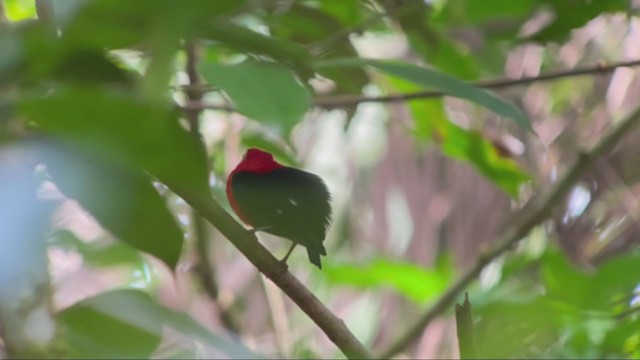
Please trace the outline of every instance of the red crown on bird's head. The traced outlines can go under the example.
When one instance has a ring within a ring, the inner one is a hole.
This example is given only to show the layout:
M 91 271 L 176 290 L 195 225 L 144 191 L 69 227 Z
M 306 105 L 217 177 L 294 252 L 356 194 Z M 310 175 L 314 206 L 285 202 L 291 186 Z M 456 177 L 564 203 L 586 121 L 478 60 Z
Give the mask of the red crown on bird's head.
M 265 173 L 282 167 L 283 166 L 275 161 L 272 154 L 256 148 L 249 148 L 243 156 L 243 160 L 239 163 L 234 172 L 241 171 L 247 171 L 257 173 Z

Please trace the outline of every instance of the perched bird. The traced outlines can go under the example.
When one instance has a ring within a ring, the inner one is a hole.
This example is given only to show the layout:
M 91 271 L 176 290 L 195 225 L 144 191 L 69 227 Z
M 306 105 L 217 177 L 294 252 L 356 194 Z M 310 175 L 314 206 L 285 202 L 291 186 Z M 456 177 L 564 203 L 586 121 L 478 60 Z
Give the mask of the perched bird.
M 291 240 L 293 243 L 286 255 L 281 261 L 285 263 L 297 244 L 306 247 L 310 262 L 321 268 L 320 255 L 327 255 L 323 243 L 331 217 L 330 194 L 322 179 L 316 175 L 297 169 L 284 166 L 275 161 L 270 153 L 252 147 L 245 154 L 242 160 L 231 173 L 227 179 L 226 192 L 231 206 L 240 219 L 257 231 L 262 231 Z

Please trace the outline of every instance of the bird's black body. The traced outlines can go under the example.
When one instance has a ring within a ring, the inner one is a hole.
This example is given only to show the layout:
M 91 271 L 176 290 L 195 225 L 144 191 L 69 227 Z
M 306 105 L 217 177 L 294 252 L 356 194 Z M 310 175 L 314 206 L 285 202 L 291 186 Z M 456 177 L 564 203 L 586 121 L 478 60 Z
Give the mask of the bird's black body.
M 231 180 L 231 190 L 244 220 L 257 229 L 271 234 L 289 239 L 295 243 L 306 247 L 310 261 L 321 269 L 320 255 L 327 255 L 323 243 L 330 220 L 330 195 L 323 181 L 316 175 L 297 169 L 283 166 L 264 173 L 241 171 L 234 173 Z

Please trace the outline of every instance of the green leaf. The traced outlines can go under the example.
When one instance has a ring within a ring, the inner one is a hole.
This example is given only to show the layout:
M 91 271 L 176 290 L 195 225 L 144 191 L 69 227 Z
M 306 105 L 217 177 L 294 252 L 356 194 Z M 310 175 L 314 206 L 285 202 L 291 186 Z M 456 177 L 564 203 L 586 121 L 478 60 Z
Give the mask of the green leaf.
M 201 64 L 200 69 L 206 80 L 214 86 L 220 88 L 226 92 L 233 101 L 239 112 L 253 119 L 283 130 L 287 133 L 295 125 L 299 122 L 310 107 L 310 95 L 308 91 L 296 78 L 292 71 L 283 66 L 276 63 L 252 61 L 248 60 L 238 64 L 228 65 L 213 63 Z
M 522 21 L 526 20 L 532 11 L 535 4 L 535 0 L 504 1 L 506 0 L 485 0 L 481 2 L 470 0 L 448 0 L 445 4 L 441 11 L 434 18 L 435 21 L 443 25 L 450 25 L 460 26 L 464 25 L 479 26 L 490 21 L 503 20 L 506 24 L 503 26 L 510 26 L 508 22 L 514 22 L 514 19 L 520 20 L 515 23 L 521 25 Z
M 613 305 L 616 299 L 630 297 L 638 283 L 638 273 L 628 270 L 637 268 L 640 263 L 640 251 L 634 251 L 612 259 L 602 264 L 594 271 L 588 272 L 577 268 L 569 261 L 565 255 L 557 250 L 545 252 L 542 264 L 541 271 L 549 296 L 559 301 L 572 304 L 586 310 L 613 312 L 615 309 Z M 622 310 L 627 308 L 623 305 Z
M 333 283 L 356 286 L 362 288 L 374 288 L 384 286 L 388 286 L 417 303 L 425 303 L 443 292 L 454 276 L 448 266 L 440 270 L 430 270 L 405 262 L 394 262 L 382 259 L 378 259 L 364 266 L 358 265 L 327 265 L 325 271 L 327 280 Z
M 67 341 L 77 355 L 84 358 L 148 358 L 160 343 L 162 336 L 162 320 L 154 310 L 152 299 L 142 292 L 130 290 L 121 290 L 106 293 L 84 300 L 64 310 L 59 314 L 59 318 L 65 329 L 64 333 Z
M 538 3 L 545 5 L 553 10 L 554 14 L 554 18 L 552 22 L 538 32 L 527 38 L 529 40 L 541 42 L 556 41 L 561 41 L 565 39 L 570 35 L 570 31 L 583 26 L 596 17 L 606 13 L 621 12 L 625 12 L 630 10 L 630 3 L 626 0 L 610 0 L 604 1 L 582 0 L 565 1 L 547 0 L 543 0 Z
M 65 195 L 78 201 L 103 226 L 118 238 L 137 249 L 155 256 L 174 269 L 180 257 L 183 243 L 183 232 L 169 211 L 164 201 L 145 174 L 138 170 L 125 167 L 86 152 L 80 148 L 51 143 L 42 149 L 41 155 L 54 182 Z
M 102 238 L 96 241 L 86 242 L 80 239 L 68 230 L 64 229 L 54 231 L 49 240 L 50 246 L 54 246 L 69 251 L 74 251 L 80 254 L 85 262 L 90 266 L 98 268 L 103 267 L 107 267 L 126 264 L 132 266 L 137 269 L 141 269 L 144 265 L 144 259 L 141 255 L 141 253 L 125 243 L 119 242 L 102 241 Z
M 529 120 L 525 114 L 515 106 L 502 100 L 486 90 L 477 87 L 433 69 L 395 61 L 387 61 L 368 59 L 349 59 L 337 59 L 317 62 L 315 67 L 320 68 L 329 67 L 370 66 L 390 75 L 395 76 L 414 83 L 428 89 L 434 88 L 449 95 L 471 101 L 514 121 L 523 128 L 531 130 L 531 126 Z
M 238 343 L 213 334 L 197 322 L 185 314 L 167 308 L 159 304 L 144 292 L 130 289 L 123 289 L 110 291 L 82 301 L 60 312 L 60 318 L 66 329 L 67 340 L 81 357 L 94 358 L 147 358 L 160 342 L 162 335 L 162 327 L 167 326 L 206 343 L 224 352 L 234 358 L 259 358 L 259 356 Z
M 270 57 L 275 60 L 288 64 L 292 64 L 300 74 L 312 75 L 307 68 L 306 63 L 311 60 L 311 56 L 301 45 L 278 38 L 267 36 L 230 22 L 222 21 L 218 21 L 208 26 L 207 36 L 229 47 L 242 52 L 259 55 L 265 55 Z
M 540 349 L 547 349 L 559 340 L 563 311 L 546 298 L 539 296 L 532 299 L 523 301 L 513 301 L 508 299 L 501 301 L 492 302 L 484 306 L 475 306 L 472 298 L 471 301 L 474 318 L 478 319 L 475 329 L 475 343 L 477 347 L 477 353 L 480 358 L 530 358 L 540 353 Z
M 333 57 L 353 57 L 359 55 L 347 35 L 336 38 L 332 37 L 337 33 L 346 30 L 346 25 L 326 11 L 326 9 L 316 9 L 295 1 L 286 12 L 276 11 L 268 18 L 271 34 L 276 37 L 290 40 L 313 48 L 320 58 Z M 361 68 L 328 68 L 321 70 L 319 74 L 334 81 L 336 86 L 335 93 L 359 93 L 369 81 L 368 74 Z M 357 2 L 347 2 L 358 6 Z
M 35 18 L 36 16 L 35 1 L 17 0 L 6 0 L 3 5 L 5 9 L 7 18 L 13 21 L 19 21 L 31 18 Z
M 117 88 L 77 87 L 69 86 L 56 88 L 52 93 L 44 98 L 40 96 L 26 97 L 19 102 L 18 109 L 21 114 L 32 122 L 39 130 L 71 143 L 85 150 L 90 151 L 117 162 L 144 169 L 170 187 L 195 192 L 200 196 L 205 196 L 209 190 L 206 157 L 201 144 L 182 127 L 173 113 L 167 108 L 140 98 L 137 94 Z
M 178 1 L 137 0 L 132 2 L 105 0 L 96 0 L 92 1 L 82 1 L 63 29 L 64 38 L 66 42 L 77 44 L 78 47 L 104 48 L 113 49 L 137 46 L 149 41 L 154 43 L 154 47 L 168 41 L 172 42 L 181 37 L 190 37 L 207 29 L 209 25 L 216 17 L 238 9 L 244 4 L 245 0 L 184 0 Z
M 441 146 L 443 152 L 448 156 L 469 162 L 478 171 L 511 196 L 517 199 L 520 186 L 531 179 L 529 175 L 522 171 L 515 161 L 507 157 L 501 156 L 494 145 L 486 139 L 478 132 L 465 130 L 447 121 L 439 130 L 439 135 L 442 141 Z
M 520 186 L 530 180 L 530 176 L 521 169 L 516 162 L 509 158 L 500 155 L 494 145 L 479 133 L 462 129 L 449 121 L 441 99 L 426 99 L 422 101 L 413 101 L 408 104 L 414 121 L 413 134 L 417 139 L 425 142 L 435 139 L 440 146 L 444 154 L 453 158 L 469 163 L 483 175 L 512 197 L 517 198 Z M 416 85 L 401 79 L 392 79 L 391 82 L 394 87 L 403 92 L 413 92 L 417 89 Z

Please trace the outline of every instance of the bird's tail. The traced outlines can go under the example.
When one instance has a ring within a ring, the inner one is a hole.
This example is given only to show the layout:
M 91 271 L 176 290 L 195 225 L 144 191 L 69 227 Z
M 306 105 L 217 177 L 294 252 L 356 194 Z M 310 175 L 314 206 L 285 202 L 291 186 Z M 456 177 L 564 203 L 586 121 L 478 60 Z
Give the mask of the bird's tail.
M 307 248 L 308 257 L 310 262 L 315 265 L 320 269 L 321 269 L 321 262 L 320 255 L 326 255 L 326 250 L 322 244 L 321 243 L 317 246 Z

